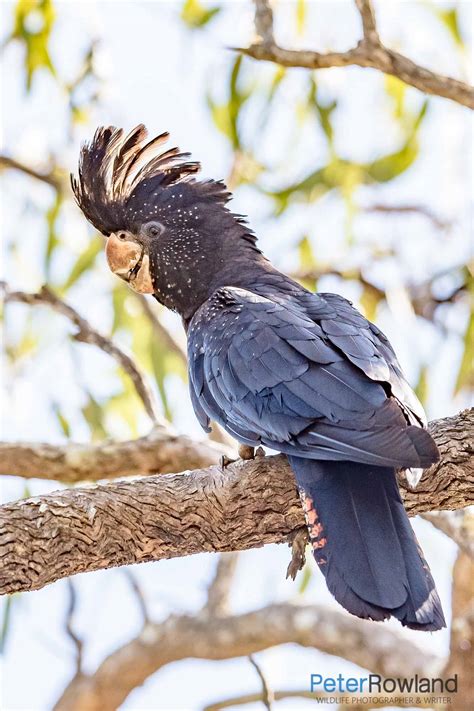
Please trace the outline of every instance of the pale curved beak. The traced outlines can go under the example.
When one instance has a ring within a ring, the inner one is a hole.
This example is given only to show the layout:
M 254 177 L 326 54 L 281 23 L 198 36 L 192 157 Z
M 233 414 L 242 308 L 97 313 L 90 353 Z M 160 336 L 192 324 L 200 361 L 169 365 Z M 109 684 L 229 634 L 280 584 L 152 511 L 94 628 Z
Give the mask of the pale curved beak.
M 136 291 L 140 293 L 153 293 L 154 290 L 149 267 L 149 257 L 144 251 L 143 247 L 133 240 L 121 240 L 113 232 L 107 240 L 105 252 L 108 265 L 112 272 L 127 282 Z

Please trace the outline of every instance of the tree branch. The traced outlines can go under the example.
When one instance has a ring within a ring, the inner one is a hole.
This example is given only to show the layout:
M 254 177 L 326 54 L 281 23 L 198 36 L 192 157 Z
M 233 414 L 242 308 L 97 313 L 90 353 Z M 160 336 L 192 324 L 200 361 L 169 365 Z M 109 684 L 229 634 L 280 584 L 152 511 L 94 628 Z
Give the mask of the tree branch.
M 54 170 L 47 172 L 41 172 L 17 160 L 5 155 L 0 155 L 0 168 L 11 169 L 16 170 L 47 184 L 54 188 L 59 193 L 62 189 L 62 183 Z
M 178 435 L 161 427 L 156 427 L 148 434 L 138 439 L 118 442 L 108 441 L 95 444 L 68 443 L 63 445 L 54 445 L 46 443 L 12 442 L 0 442 L 0 474 L 59 481 L 71 484 L 86 481 L 173 472 L 206 467 L 218 463 L 222 455 L 232 456 L 232 451 L 222 445 L 218 445 L 210 441 L 195 441 L 184 435 Z
M 69 599 L 65 623 L 64 627 L 67 635 L 73 643 L 75 649 L 76 673 L 81 673 L 83 653 L 83 642 L 74 630 L 73 627 L 73 619 L 77 604 L 77 597 L 75 588 L 72 580 L 68 579 L 67 582 Z
M 233 463 L 224 470 L 218 466 L 188 472 L 67 490 L 4 505 L 0 509 L 0 537 L 2 565 L 0 580 L 0 593 L 38 589 L 54 581 L 77 573 L 133 563 L 183 556 L 206 551 L 225 552 L 259 547 L 266 544 L 286 541 L 291 533 L 304 525 L 303 515 L 291 470 L 285 456 L 278 455 Z M 453 417 L 431 423 L 430 429 L 441 451 L 441 460 L 425 472 L 415 492 L 409 490 L 401 477 L 402 494 L 409 515 L 433 510 L 462 508 L 474 502 L 474 409 Z
M 370 0 L 355 0 L 361 17 L 364 36 L 355 47 L 345 52 L 333 52 L 323 53 L 307 50 L 292 50 L 281 47 L 274 41 L 272 15 L 267 0 L 255 0 L 255 27 L 261 41 L 246 48 L 234 48 L 238 51 L 257 60 L 270 61 L 286 67 L 300 67 L 310 69 L 319 69 L 352 65 L 373 68 L 394 76 L 425 93 L 444 97 L 474 110 L 474 88 L 464 82 L 438 74 L 416 64 L 408 58 L 388 48 L 380 41 L 376 27 L 375 18 Z
M 252 654 L 247 657 L 256 671 L 261 683 L 262 689 L 260 696 L 263 704 L 268 711 L 272 711 L 273 701 L 275 700 L 273 692 L 270 687 L 263 671 L 253 655 Z
M 442 667 L 443 661 L 404 638 L 401 634 L 381 625 L 376 626 L 324 606 L 283 603 L 270 605 L 262 609 L 242 614 L 212 619 L 205 616 L 171 616 L 161 623 L 146 626 L 138 637 L 109 655 L 91 676 L 82 675 L 73 679 L 56 705 L 54 711 L 111 711 L 119 708 L 131 691 L 144 683 L 149 676 L 171 662 L 191 657 L 201 659 L 220 660 L 249 655 L 273 646 L 289 643 L 315 648 L 332 655 L 341 657 L 361 667 L 383 676 L 435 676 Z
M 207 601 L 203 608 L 203 612 L 208 615 L 216 617 L 223 616 L 228 613 L 229 601 L 232 585 L 234 581 L 238 558 L 238 553 L 223 553 L 219 557 L 213 579 L 208 589 Z
M 130 377 L 137 393 L 143 404 L 148 416 L 154 424 L 160 424 L 165 427 L 168 423 L 159 415 L 154 398 L 144 375 L 131 357 L 119 347 L 109 338 L 99 332 L 83 317 L 72 307 L 63 301 L 46 286 L 42 287 L 40 291 L 35 293 L 28 293 L 20 291 L 12 291 L 5 282 L 0 282 L 0 287 L 4 293 L 4 303 L 18 302 L 30 305 L 47 305 L 70 320 L 78 330 L 73 336 L 76 341 L 95 345 L 116 360 Z

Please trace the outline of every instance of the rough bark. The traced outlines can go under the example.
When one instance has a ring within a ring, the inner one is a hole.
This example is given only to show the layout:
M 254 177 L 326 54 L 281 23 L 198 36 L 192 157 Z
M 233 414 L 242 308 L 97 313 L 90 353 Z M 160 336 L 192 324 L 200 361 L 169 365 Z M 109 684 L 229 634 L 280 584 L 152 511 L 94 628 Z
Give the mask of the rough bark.
M 219 462 L 220 457 L 224 454 L 228 455 L 232 453 L 230 449 L 212 442 L 196 441 L 184 435 L 175 435 L 158 426 L 145 436 L 134 440 L 93 444 L 77 444 L 53 445 L 45 443 L 21 442 L 0 442 L 0 474 L 60 481 L 71 484 L 83 481 L 94 481 L 129 476 L 146 475 L 154 473 L 168 473 L 190 469 L 206 467 Z
M 38 589 L 51 582 L 77 573 L 128 564 L 181 556 L 207 551 L 237 551 L 287 540 L 289 535 L 305 525 L 291 470 L 285 456 L 279 455 L 235 462 L 223 470 L 218 466 L 183 473 L 158 476 L 85 488 L 70 489 L 5 505 L 0 508 L 0 542 L 3 567 L 0 572 L 0 593 Z M 453 417 L 431 423 L 430 429 L 439 445 L 442 457 L 440 462 L 426 471 L 416 491 L 402 490 L 408 512 L 412 515 L 435 509 L 458 509 L 474 503 L 474 409 Z
M 382 676 L 411 676 L 415 674 L 430 676 L 439 672 L 443 662 L 437 657 L 420 650 L 418 646 L 404 639 L 402 635 L 380 625 L 368 624 L 342 613 L 320 606 L 300 606 L 286 603 L 273 605 L 245 614 L 209 619 L 207 615 L 170 617 L 163 623 L 146 625 L 140 636 L 108 656 L 92 675 L 79 674 L 75 676 L 55 706 L 55 711 L 111 711 L 121 705 L 132 690 L 143 684 L 146 679 L 166 664 L 189 657 L 213 660 L 219 660 L 245 656 L 279 644 L 291 643 L 315 648 L 332 655 L 341 657 Z
M 388 48 L 380 41 L 370 0 L 355 0 L 361 17 L 364 36 L 354 48 L 344 52 L 332 52 L 322 53 L 310 50 L 292 50 L 281 47 L 275 42 L 273 32 L 273 17 L 268 0 L 255 0 L 255 28 L 260 41 L 246 48 L 237 48 L 239 52 L 258 60 L 270 61 L 285 67 L 300 67 L 310 69 L 320 69 L 353 65 L 361 67 L 372 68 L 394 76 L 425 93 L 444 97 L 474 110 L 474 88 L 464 82 L 436 73 L 418 65 L 408 58 Z

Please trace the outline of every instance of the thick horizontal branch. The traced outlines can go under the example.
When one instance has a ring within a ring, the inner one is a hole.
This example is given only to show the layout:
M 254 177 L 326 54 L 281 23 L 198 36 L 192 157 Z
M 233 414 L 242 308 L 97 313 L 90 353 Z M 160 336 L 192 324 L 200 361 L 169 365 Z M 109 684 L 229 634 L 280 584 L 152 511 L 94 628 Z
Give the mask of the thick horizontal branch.
M 208 619 L 208 615 L 194 616 L 171 616 L 161 624 L 150 624 L 145 626 L 141 635 L 108 656 L 93 674 L 75 676 L 55 706 L 55 711 L 110 711 L 119 708 L 131 691 L 144 683 L 147 678 L 165 665 L 175 661 L 191 657 L 201 659 L 220 660 L 250 655 L 273 646 L 290 643 L 316 648 L 323 652 L 340 657 L 382 676 L 433 676 L 440 671 L 442 664 L 440 659 L 407 640 L 402 635 L 382 626 L 374 627 L 338 611 L 315 605 L 296 605 L 285 603 L 271 605 L 248 613 Z
M 474 88 L 463 82 L 431 71 L 418 65 L 408 58 L 386 47 L 380 40 L 377 33 L 374 15 L 369 0 L 357 0 L 356 4 L 360 13 L 364 32 L 364 36 L 355 47 L 345 52 L 330 52 L 324 53 L 308 50 L 293 50 L 280 47 L 273 39 L 272 17 L 268 10 L 268 0 L 256 0 L 255 26 L 260 41 L 246 48 L 235 48 L 240 52 L 255 59 L 273 62 L 285 67 L 298 67 L 310 69 L 320 69 L 353 65 L 361 67 L 372 68 L 394 76 L 425 93 L 436 95 L 450 99 L 474 110 Z
M 224 470 L 218 466 L 177 474 L 147 477 L 137 480 L 111 483 L 89 488 L 71 489 L 0 506 L 0 555 L 2 559 L 0 574 L 0 593 L 38 589 L 58 579 L 82 572 L 129 564 L 182 556 L 208 551 L 222 552 L 248 549 L 287 540 L 290 534 L 305 525 L 291 470 L 285 457 L 280 455 L 233 463 Z M 415 492 L 402 485 L 402 492 L 407 510 L 411 515 L 437 509 L 458 509 L 474 503 L 474 409 L 453 417 L 431 423 L 430 429 L 440 449 L 441 461 L 425 472 Z
M 12 475 L 24 477 L 61 481 L 69 484 L 84 481 L 93 481 L 131 476 L 167 473 L 206 467 L 218 463 L 222 454 L 231 455 L 230 449 L 212 442 L 200 442 L 183 435 L 176 435 L 158 425 L 145 436 L 133 440 L 92 444 L 69 443 L 62 445 L 28 442 L 0 442 L 0 475 Z

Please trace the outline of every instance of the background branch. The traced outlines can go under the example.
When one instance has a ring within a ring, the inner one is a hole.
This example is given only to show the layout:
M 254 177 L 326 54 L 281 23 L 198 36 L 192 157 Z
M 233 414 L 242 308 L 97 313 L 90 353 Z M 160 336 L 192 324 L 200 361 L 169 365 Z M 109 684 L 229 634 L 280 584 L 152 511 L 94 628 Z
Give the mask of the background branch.
M 83 642 L 73 629 L 73 619 L 77 604 L 77 597 L 75 588 L 72 580 L 69 579 L 66 581 L 68 589 L 68 597 L 69 597 L 65 623 L 65 630 L 67 635 L 73 643 L 75 649 L 76 669 L 77 674 L 81 674 L 82 663 Z
M 178 435 L 161 427 L 155 427 L 145 436 L 132 440 L 118 442 L 108 441 L 95 444 L 82 444 L 69 442 L 63 445 L 52 445 L 47 443 L 7 442 L 0 443 L 0 474 L 60 481 L 70 484 L 88 480 L 92 481 L 122 477 L 173 472 L 205 467 L 218 463 L 222 455 L 232 456 L 233 452 L 230 448 L 207 441 L 196 441 L 185 435 Z
M 267 710 L 268 711 L 272 711 L 272 707 L 274 699 L 274 695 L 272 691 L 269 686 L 268 682 L 264 673 L 259 664 L 256 660 L 252 654 L 247 657 L 256 671 L 261 683 L 262 690 L 260 695 L 260 699 Z
M 290 534 L 305 525 L 291 470 L 285 457 L 280 455 L 235 462 L 225 469 L 216 466 L 188 472 L 67 490 L 4 505 L 0 509 L 0 532 L 2 567 L 0 574 L 0 593 L 38 589 L 56 580 L 76 573 L 141 562 L 183 556 L 206 551 L 222 552 L 248 549 L 287 540 Z M 441 452 L 441 461 L 425 471 L 416 491 L 410 491 L 402 476 L 400 480 L 405 505 L 410 515 L 431 510 L 462 508 L 474 502 L 474 409 L 453 417 L 431 423 L 430 428 Z
M 59 193 L 62 189 L 62 183 L 53 169 L 48 172 L 42 172 L 11 157 L 4 155 L 0 155 L 0 169 L 12 169 L 23 173 L 35 179 L 45 183 L 51 186 Z
M 74 677 L 55 706 L 55 711 L 111 711 L 119 708 L 131 691 L 142 684 L 152 674 L 173 661 L 189 658 L 220 660 L 249 655 L 277 645 L 291 643 L 315 648 L 332 655 L 338 656 L 382 676 L 435 676 L 442 667 L 444 661 L 404 639 L 403 635 L 384 626 L 375 626 L 324 606 L 283 603 L 269 605 L 261 609 L 242 614 L 209 620 L 208 616 L 172 615 L 161 623 L 146 626 L 140 635 L 108 656 L 91 676 Z
M 217 562 L 214 576 L 208 589 L 207 601 L 203 609 L 203 613 L 216 617 L 223 616 L 229 612 L 229 601 L 232 585 L 234 581 L 238 558 L 238 554 L 234 553 L 222 553 Z
M 155 400 L 144 375 L 131 357 L 126 353 L 109 338 L 99 332 L 82 316 L 71 306 L 66 303 L 50 290 L 47 286 L 43 286 L 39 292 L 33 293 L 10 290 L 6 282 L 0 282 L 0 286 L 4 294 L 4 303 L 18 302 L 30 305 L 47 305 L 70 320 L 78 329 L 73 337 L 76 341 L 91 344 L 96 346 L 116 360 L 119 365 L 125 370 L 131 379 L 136 391 L 144 406 L 146 412 L 153 423 L 167 426 L 166 422 L 158 412 Z
M 454 101 L 474 110 L 474 89 L 464 82 L 436 73 L 418 65 L 408 58 L 386 47 L 379 39 L 374 15 L 370 0 L 355 0 L 360 14 L 364 33 L 363 39 L 353 48 L 344 52 L 333 52 L 321 53 L 309 50 L 292 50 L 281 47 L 274 41 L 272 15 L 268 7 L 268 0 L 255 0 L 255 20 L 256 32 L 263 40 L 246 48 L 235 48 L 240 52 L 257 60 L 271 61 L 285 67 L 300 67 L 310 69 L 320 69 L 353 65 L 373 68 L 397 77 L 404 82 L 415 87 L 424 93 L 437 95 Z

